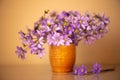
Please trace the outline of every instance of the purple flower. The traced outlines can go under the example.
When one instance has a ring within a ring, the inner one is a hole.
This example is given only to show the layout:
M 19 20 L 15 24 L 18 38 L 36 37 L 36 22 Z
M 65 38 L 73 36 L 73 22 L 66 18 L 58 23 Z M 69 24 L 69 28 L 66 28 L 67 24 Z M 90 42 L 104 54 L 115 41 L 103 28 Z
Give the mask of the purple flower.
M 31 50 L 31 53 L 38 54 L 38 47 L 36 43 L 34 42 L 32 42 L 30 46 L 29 46 Z
M 64 29 L 64 33 L 70 36 L 74 30 L 73 27 L 69 26 L 66 26 Z
M 36 34 L 34 35 L 38 38 L 43 37 L 46 35 L 46 32 L 42 30 L 36 30 Z
M 25 38 L 26 38 L 26 44 L 30 44 L 31 43 L 33 39 L 31 35 L 32 34 L 28 34 Z
M 51 32 L 54 33 L 52 32 L 62 31 L 62 29 L 61 25 L 57 23 L 57 24 L 52 25 L 51 28 Z
M 67 18 L 70 14 L 68 12 L 64 11 L 63 10 L 59 16 L 58 14 L 58 18 L 61 20 L 63 20 L 66 16 Z
M 95 32 L 96 30 L 96 38 L 98 39 L 102 38 L 104 34 L 108 32 L 108 27 L 103 26 L 105 25 L 100 25 L 96 28 Z
M 44 24 L 41 24 L 41 27 L 40 27 L 43 32 L 47 32 L 51 31 L 51 26 L 54 25 L 54 20 L 52 19 L 46 19 Z
M 64 45 L 64 41 L 65 43 L 64 38 L 61 34 L 60 36 L 60 33 L 55 33 L 52 35 L 48 35 L 47 41 L 49 45 L 54 45 L 59 46 L 60 45 Z
M 78 73 L 78 75 L 82 76 L 86 74 L 87 72 L 87 70 L 85 66 L 83 64 L 80 68 L 79 66 Z
M 107 26 L 109 22 L 110 22 L 108 16 L 107 18 L 103 12 L 101 15 L 95 15 L 95 19 L 96 17 L 99 21 L 99 22 L 105 26 Z
M 22 47 L 18 47 L 17 45 L 17 50 L 15 51 L 19 58 L 24 59 L 25 59 L 25 53 L 28 51 L 25 51 Z
M 84 39 L 85 39 L 84 42 L 85 44 L 89 43 L 87 44 L 93 44 L 96 39 L 93 35 L 89 35 L 89 34 L 85 36 Z
M 19 33 L 21 37 L 22 43 L 23 45 L 27 45 L 30 44 L 30 43 L 32 40 L 33 39 L 30 33 L 28 34 L 26 34 L 21 31 Z
M 40 37 L 38 41 L 40 45 L 43 45 L 44 43 L 44 37 Z
M 32 53 L 36 54 L 37 55 L 41 58 L 45 53 L 43 50 L 44 50 L 43 45 L 43 37 L 41 37 L 40 39 L 39 37 L 38 43 L 32 42 L 30 46 L 31 52 Z
M 78 71 L 79 67 L 77 66 L 75 66 L 72 73 L 75 75 L 79 74 L 78 73 Z
M 47 36 L 47 43 L 50 45 L 54 45 L 54 38 L 52 36 L 54 35 L 50 34 L 48 35 Z
M 101 72 L 102 69 L 100 64 L 96 63 L 92 66 L 92 72 L 97 74 Z
M 72 42 L 71 38 L 68 37 L 68 35 L 65 35 L 64 38 L 64 45 L 70 45 Z

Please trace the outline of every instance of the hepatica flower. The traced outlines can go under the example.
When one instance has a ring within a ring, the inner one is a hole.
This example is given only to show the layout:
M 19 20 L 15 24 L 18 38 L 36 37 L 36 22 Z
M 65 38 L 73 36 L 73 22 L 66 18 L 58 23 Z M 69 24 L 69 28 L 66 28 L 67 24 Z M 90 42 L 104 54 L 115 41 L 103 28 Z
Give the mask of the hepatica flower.
M 86 74 L 87 73 L 87 69 L 86 66 L 82 65 L 80 67 L 76 66 L 74 68 L 72 73 L 75 75 L 79 75 L 82 76 Z
M 92 66 L 92 72 L 96 74 L 100 73 L 102 69 L 100 64 L 96 63 Z
M 82 65 L 81 65 L 78 70 L 78 75 L 82 76 L 87 73 L 87 71 L 86 66 Z
M 26 51 L 21 47 L 18 47 L 17 45 L 16 55 L 17 53 L 18 57 L 22 58 L 20 59 L 25 59 L 25 55 Z
M 72 73 L 75 75 L 79 74 L 78 73 L 79 67 L 77 66 L 75 66 Z
M 96 14 L 92 15 L 88 13 L 85 13 L 85 15 L 83 15 L 77 11 L 63 11 L 60 13 L 53 11 L 54 12 L 45 11 L 45 12 L 41 18 L 34 23 L 34 28 L 32 29 L 27 29 L 27 32 L 20 31 L 19 34 L 20 34 L 20 38 L 22 43 L 22 47 L 17 47 L 16 53 L 20 58 L 25 59 L 25 53 L 27 53 L 27 49 L 30 49 L 30 52 L 39 56 L 40 58 L 45 54 L 43 46 L 46 42 L 49 45 L 59 46 L 62 45 L 67 45 L 67 46 L 71 44 L 75 44 L 77 46 L 79 42 L 83 40 L 85 44 L 93 44 L 94 42 L 95 41 L 103 37 L 108 31 L 109 18 L 107 17 L 103 14 Z

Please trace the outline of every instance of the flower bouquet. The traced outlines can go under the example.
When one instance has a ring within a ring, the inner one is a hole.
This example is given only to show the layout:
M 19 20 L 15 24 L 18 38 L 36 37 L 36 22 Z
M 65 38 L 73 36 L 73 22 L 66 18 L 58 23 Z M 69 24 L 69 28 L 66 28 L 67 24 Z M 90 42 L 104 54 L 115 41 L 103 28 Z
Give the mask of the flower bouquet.
M 43 16 L 41 16 L 39 20 L 34 23 L 34 28 L 32 29 L 28 28 L 26 33 L 22 31 L 19 32 L 21 38 L 20 38 L 22 42 L 22 48 L 21 46 L 17 46 L 16 54 L 17 54 L 19 58 L 25 59 L 25 54 L 26 56 L 27 50 L 25 50 L 29 48 L 30 53 L 33 54 L 38 55 L 41 59 L 44 54 L 45 54 L 43 45 L 46 43 L 51 46 L 61 46 L 63 45 L 68 46 L 72 44 L 76 45 L 77 46 L 80 41 L 84 40 L 84 43 L 87 44 L 91 44 L 95 41 L 103 37 L 104 34 L 108 32 L 108 25 L 110 21 L 108 20 L 110 19 L 103 14 L 105 13 L 101 14 L 94 14 L 92 15 L 87 12 L 83 15 L 77 11 L 63 11 L 60 13 L 53 11 L 51 12 L 50 13 L 48 9 L 46 12 L 45 10 Z

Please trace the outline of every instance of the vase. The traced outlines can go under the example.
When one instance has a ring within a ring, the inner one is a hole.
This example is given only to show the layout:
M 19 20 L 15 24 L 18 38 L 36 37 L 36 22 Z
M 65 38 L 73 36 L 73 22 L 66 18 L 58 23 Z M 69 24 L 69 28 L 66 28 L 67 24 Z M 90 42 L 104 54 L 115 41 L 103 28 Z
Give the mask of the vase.
M 50 46 L 49 49 L 49 55 L 51 67 L 53 72 L 62 73 L 72 72 L 75 62 L 76 50 L 76 48 L 74 44 L 70 44 L 69 46 L 64 45 L 56 46 Z

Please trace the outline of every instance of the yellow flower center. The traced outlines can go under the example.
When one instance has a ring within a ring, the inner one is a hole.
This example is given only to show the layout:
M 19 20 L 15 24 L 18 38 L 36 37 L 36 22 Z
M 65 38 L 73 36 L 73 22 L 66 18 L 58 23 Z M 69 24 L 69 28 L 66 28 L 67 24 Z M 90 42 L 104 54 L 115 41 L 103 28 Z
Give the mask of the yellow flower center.
M 93 25 L 92 21 L 88 23 L 90 24 L 88 25 L 92 26 Z
M 76 28 L 75 33 L 79 33 L 79 30 L 77 29 Z
M 101 34 L 103 31 L 102 29 L 99 30 Z
M 90 36 L 87 36 L 87 39 L 90 39 Z
M 68 22 L 64 21 L 64 26 L 68 26 Z
M 80 22 L 81 25 L 83 21 L 82 20 L 78 21 Z

